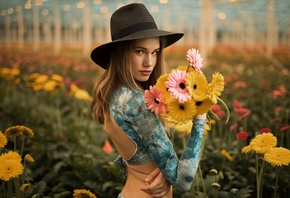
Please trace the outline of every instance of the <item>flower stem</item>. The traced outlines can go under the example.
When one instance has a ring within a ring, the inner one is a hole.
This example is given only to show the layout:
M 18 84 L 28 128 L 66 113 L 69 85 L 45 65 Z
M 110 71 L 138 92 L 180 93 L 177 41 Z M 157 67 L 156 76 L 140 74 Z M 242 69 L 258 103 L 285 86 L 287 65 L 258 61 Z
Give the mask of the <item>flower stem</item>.
M 229 109 L 225 103 L 221 98 L 217 97 L 217 99 L 220 103 L 221 101 L 221 105 L 222 103 L 225 108 L 227 113 L 226 122 L 225 123 L 227 124 L 229 120 L 230 116 L 230 112 Z
M 279 166 L 278 168 L 277 166 L 276 173 L 275 187 L 274 190 L 274 196 L 273 197 L 275 198 L 277 193 L 278 185 L 278 181 L 280 170 Z

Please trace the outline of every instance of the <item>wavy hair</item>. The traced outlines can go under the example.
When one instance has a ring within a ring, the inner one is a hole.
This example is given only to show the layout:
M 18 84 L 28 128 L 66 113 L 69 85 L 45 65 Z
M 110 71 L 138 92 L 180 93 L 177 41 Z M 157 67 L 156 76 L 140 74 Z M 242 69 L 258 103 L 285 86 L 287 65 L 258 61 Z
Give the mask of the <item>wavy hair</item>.
M 131 49 L 133 41 L 126 41 L 118 43 L 114 46 L 111 52 L 110 60 L 110 64 L 108 68 L 105 72 L 100 74 L 97 78 L 94 84 L 93 91 L 93 101 L 91 105 L 91 109 L 94 115 L 97 122 L 104 125 L 104 120 L 108 120 L 110 116 L 109 105 L 110 98 L 113 92 L 121 86 L 126 86 L 131 89 L 142 91 L 149 89 L 150 85 L 154 85 L 156 82 L 159 76 L 163 74 L 166 70 L 163 54 L 164 39 L 160 38 L 160 50 L 158 54 L 157 62 L 149 78 L 146 82 L 136 82 L 133 76 L 131 67 L 130 63 L 129 50 Z

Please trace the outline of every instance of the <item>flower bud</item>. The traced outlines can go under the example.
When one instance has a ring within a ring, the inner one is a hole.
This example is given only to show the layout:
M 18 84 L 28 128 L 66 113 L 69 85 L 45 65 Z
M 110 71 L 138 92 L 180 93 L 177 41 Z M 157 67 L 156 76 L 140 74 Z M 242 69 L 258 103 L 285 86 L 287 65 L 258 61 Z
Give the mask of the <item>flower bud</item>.
M 210 175 L 214 176 L 218 175 L 218 171 L 215 169 L 211 169 L 210 171 Z
M 220 184 L 216 183 L 212 183 L 211 185 L 213 189 L 218 190 L 220 190 Z

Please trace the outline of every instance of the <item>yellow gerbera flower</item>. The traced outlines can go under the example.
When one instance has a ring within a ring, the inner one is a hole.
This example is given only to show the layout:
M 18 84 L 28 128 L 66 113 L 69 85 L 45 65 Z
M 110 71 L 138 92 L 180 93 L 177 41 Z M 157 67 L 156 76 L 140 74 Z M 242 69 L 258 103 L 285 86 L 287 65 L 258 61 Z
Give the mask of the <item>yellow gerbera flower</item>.
M 175 101 L 171 101 L 168 105 L 168 113 L 170 117 L 178 122 L 187 122 L 188 120 L 192 120 L 194 116 L 195 116 L 197 111 L 195 103 L 193 100 L 189 100 L 183 103 L 178 103 L 180 102 L 173 100 Z
M 54 90 L 55 90 L 56 87 L 59 87 L 59 82 L 57 82 L 53 80 L 48 80 L 48 81 L 44 83 L 43 88 L 45 91 L 50 92 Z
M 214 105 L 212 101 L 207 98 L 201 101 L 198 101 L 195 103 L 197 108 L 197 114 L 203 114 L 208 112 L 212 107 Z
M 276 148 L 272 148 L 266 153 L 265 153 L 264 157 L 265 161 L 266 161 L 272 165 L 273 166 L 280 166 L 284 165 L 288 166 L 290 162 L 290 150 L 287 149 L 283 147 L 274 147 Z
M 51 77 L 51 79 L 55 81 L 62 82 L 63 81 L 63 77 L 57 74 L 53 74 Z
M 251 152 L 252 150 L 252 146 L 250 145 L 248 145 L 242 148 L 242 153 L 246 153 L 246 154 Z
M 6 129 L 5 133 L 6 137 L 13 138 L 11 137 L 23 135 L 27 137 L 28 138 L 33 138 L 34 136 L 34 135 L 33 131 L 29 128 L 25 126 L 21 125 L 16 125 L 18 126 L 13 126 Z
M 197 101 L 202 100 L 206 97 L 207 92 L 208 84 L 206 77 L 202 74 L 194 70 L 194 71 L 188 73 L 187 75 L 186 82 L 189 93 L 193 99 Z
M 223 150 L 222 148 L 221 153 L 224 157 L 230 161 L 233 161 L 233 159 L 229 152 L 227 152 L 224 148 Z
M 22 159 L 21 158 L 20 154 L 14 151 L 10 151 L 7 153 L 3 153 L 0 157 L 0 161 L 4 161 L 13 160 L 21 162 Z
M 75 189 L 74 192 L 73 197 L 76 198 L 97 198 L 96 195 L 95 195 L 91 192 L 88 190 L 79 189 Z
M 190 120 L 185 123 L 176 123 L 174 126 L 175 130 L 182 133 L 186 133 L 188 136 L 190 133 L 192 128 L 192 124 L 193 126 L 192 120 Z
M 270 149 L 276 146 L 277 144 L 277 138 L 271 133 L 264 133 L 256 136 L 250 143 L 251 147 L 252 145 L 252 150 L 256 152 L 257 153 L 262 154 L 266 153 Z
M 23 170 L 24 168 L 20 161 L 16 160 L 8 159 L 10 160 L 0 160 L 0 179 L 6 181 L 8 181 L 13 178 L 16 178 L 23 173 Z
M 166 104 L 167 104 L 174 98 L 171 95 L 171 94 L 168 90 L 166 86 L 166 83 L 165 82 L 167 81 L 169 74 L 167 73 L 162 75 L 158 78 L 158 79 L 156 83 L 156 88 L 162 92 L 163 96 L 161 101 Z
M 5 135 L 0 131 L 0 148 L 4 148 L 8 141 Z
M 221 93 L 224 89 L 224 78 L 220 73 L 216 73 L 212 75 L 212 80 L 208 85 L 208 95 L 210 99 L 215 105 L 217 102 L 217 97 L 221 95 Z

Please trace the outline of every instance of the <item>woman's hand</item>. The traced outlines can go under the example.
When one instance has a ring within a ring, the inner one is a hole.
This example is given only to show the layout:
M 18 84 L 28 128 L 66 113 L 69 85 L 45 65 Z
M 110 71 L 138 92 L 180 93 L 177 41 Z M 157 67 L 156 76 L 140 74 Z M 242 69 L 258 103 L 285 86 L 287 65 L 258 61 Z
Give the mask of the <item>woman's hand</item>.
M 170 189 L 171 186 L 164 177 L 159 168 L 155 168 L 153 172 L 148 175 L 144 182 L 145 182 L 146 187 L 142 189 L 141 190 L 145 192 L 155 198 L 160 198 L 166 195 Z
M 198 115 L 194 118 L 199 119 L 206 119 L 206 113 Z

